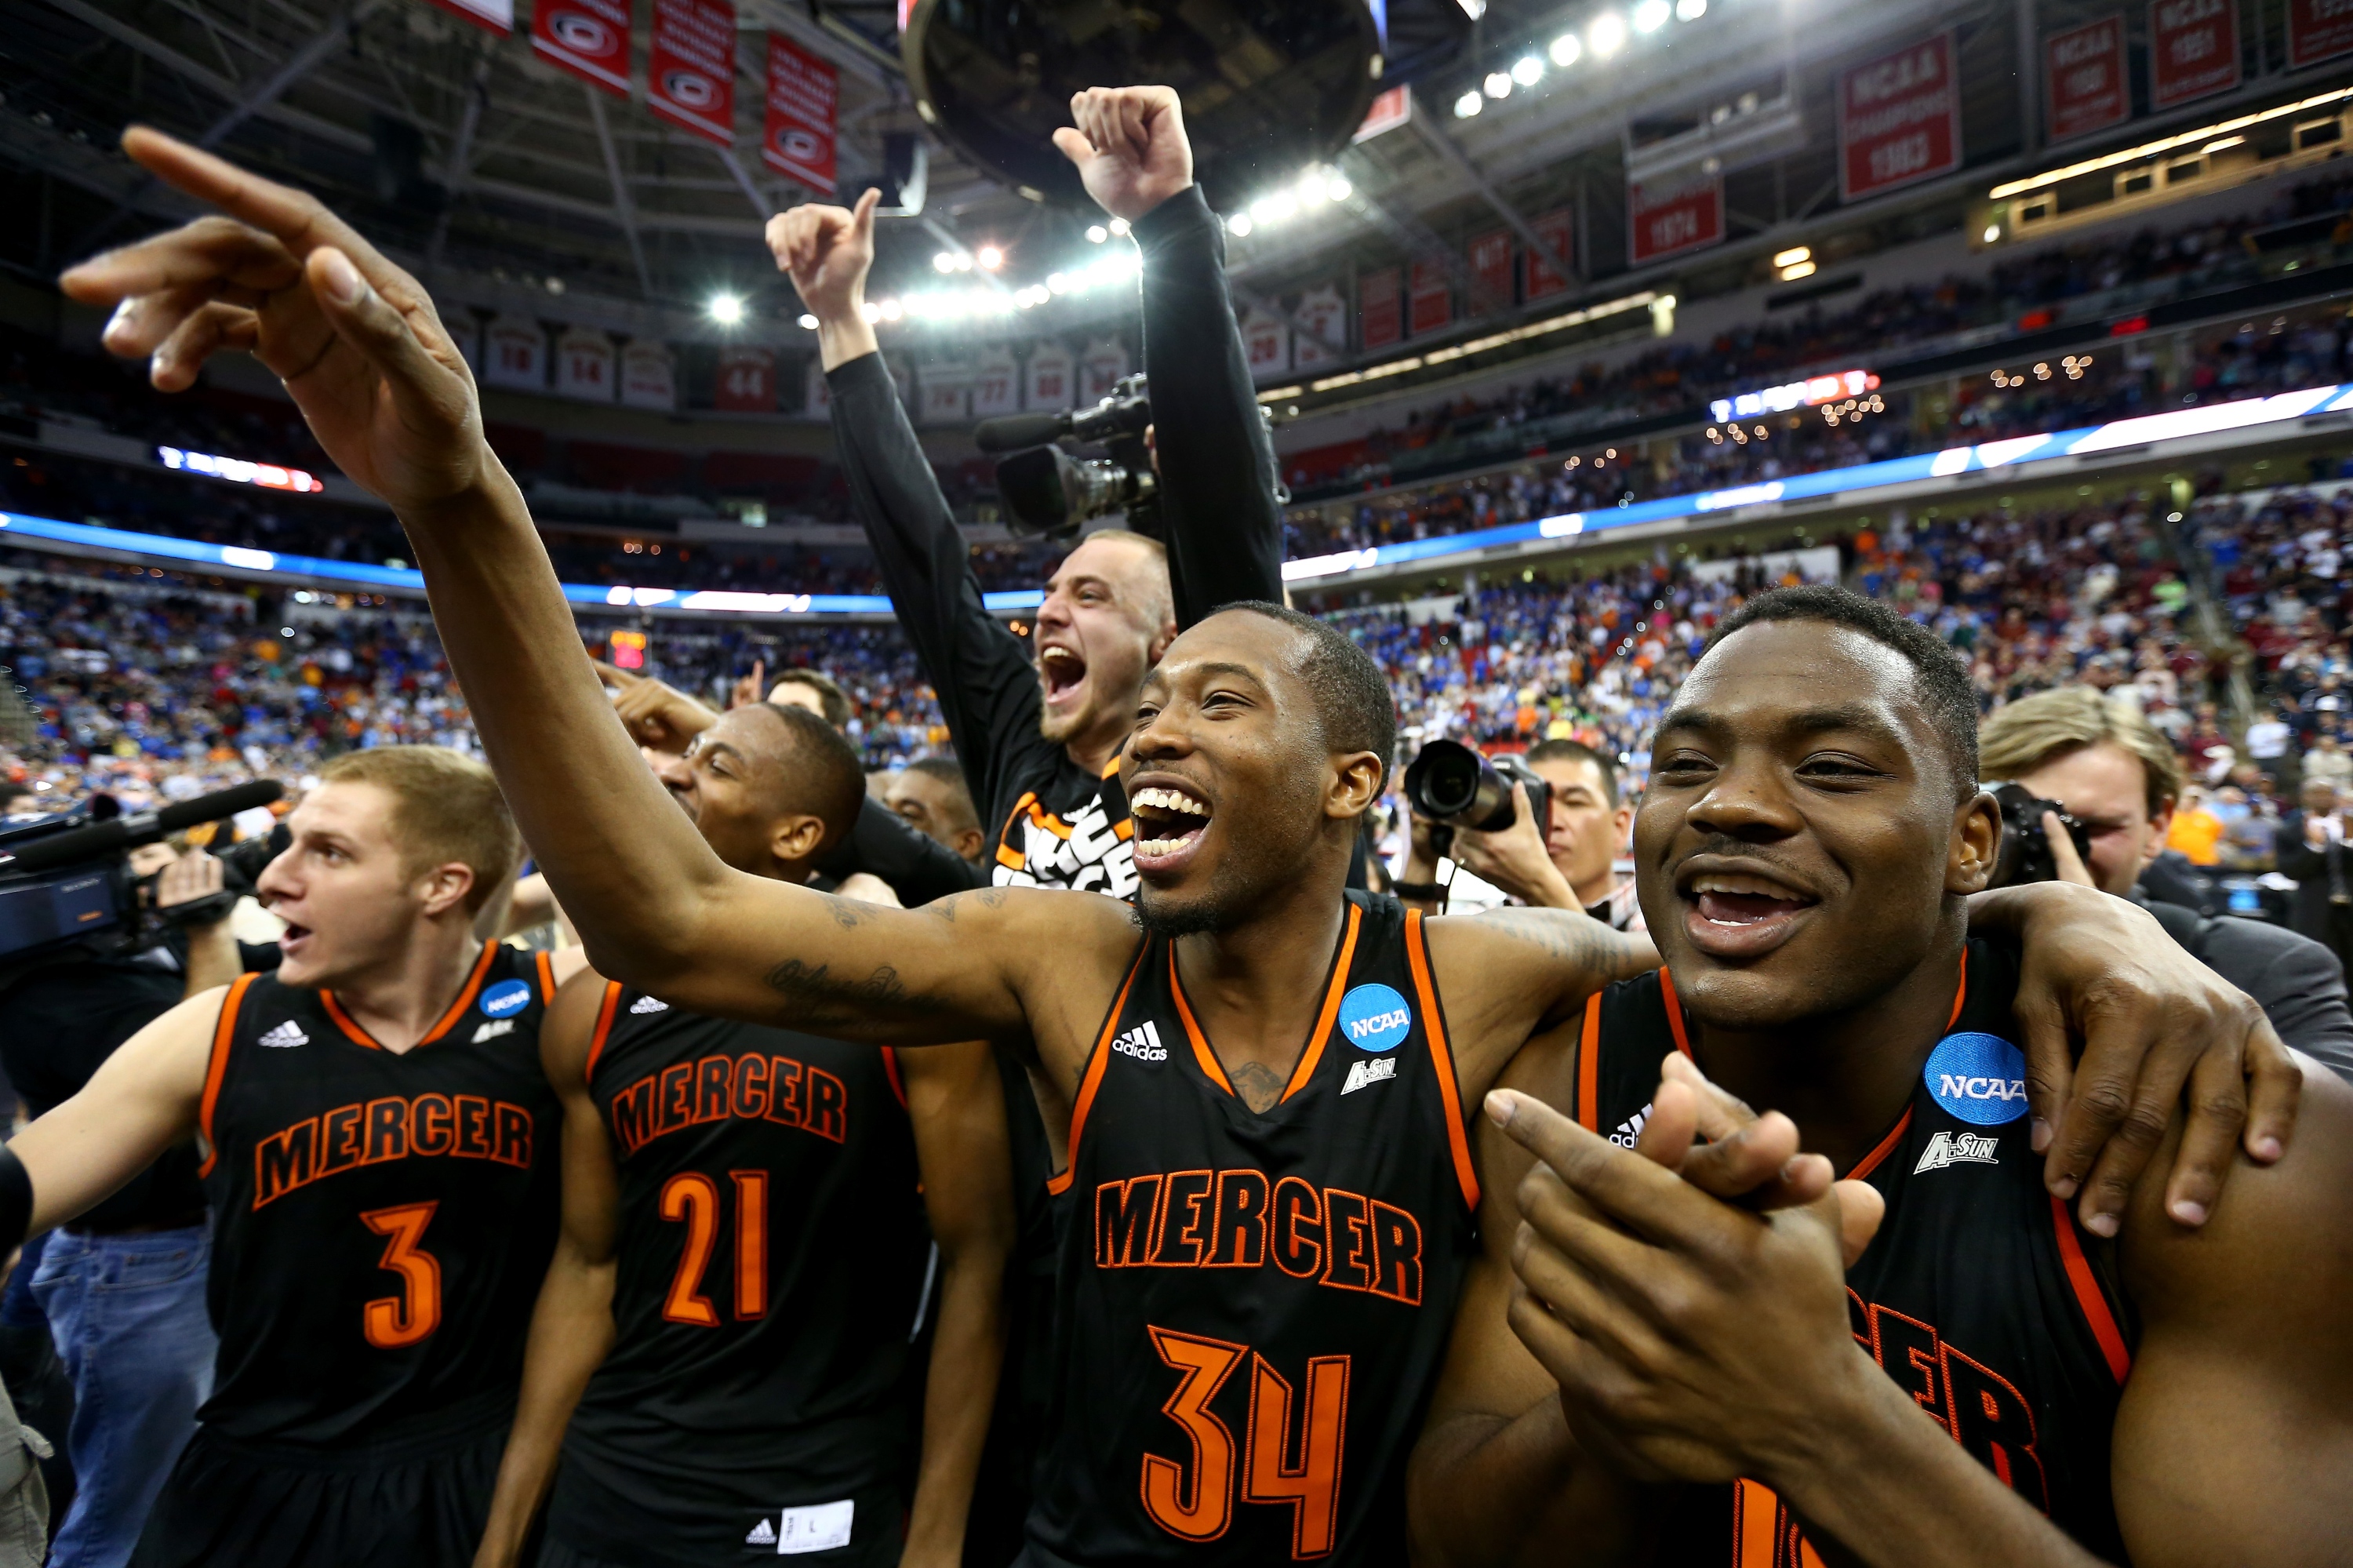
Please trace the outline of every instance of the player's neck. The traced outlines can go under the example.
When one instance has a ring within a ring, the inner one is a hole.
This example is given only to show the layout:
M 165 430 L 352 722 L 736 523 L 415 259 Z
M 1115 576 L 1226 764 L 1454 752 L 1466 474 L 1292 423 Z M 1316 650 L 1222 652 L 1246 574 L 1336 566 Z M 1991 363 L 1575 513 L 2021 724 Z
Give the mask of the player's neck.
M 1842 1176 L 1879 1144 L 1902 1114 L 1929 1054 L 1945 1033 L 1960 976 L 1957 948 L 1928 959 L 1892 990 L 1852 1011 L 1804 1019 L 1786 1028 L 1755 1031 L 1719 1030 L 1693 1019 L 1692 1039 L 1698 1064 L 1713 1081 L 1754 1107 L 1781 1110 L 1798 1123 L 1803 1149 L 1826 1155 Z
M 420 922 L 413 927 L 408 940 L 376 962 L 340 980 L 332 989 L 337 1004 L 379 1044 L 398 1054 L 415 1047 L 450 1008 L 480 955 L 481 945 L 463 917 Z
M 1244 921 L 1225 929 L 1176 938 L 1177 965 L 1187 1001 L 1241 1097 L 1256 1110 L 1274 1104 L 1307 1044 L 1307 1035 L 1323 1004 L 1325 981 L 1346 916 L 1342 874 L 1300 876 L 1262 900 Z
M 1091 777 L 1103 777 L 1112 770 L 1121 748 L 1133 727 L 1132 716 L 1134 705 L 1131 702 L 1124 714 L 1114 713 L 1103 723 L 1066 741 L 1064 746 L 1065 756 Z

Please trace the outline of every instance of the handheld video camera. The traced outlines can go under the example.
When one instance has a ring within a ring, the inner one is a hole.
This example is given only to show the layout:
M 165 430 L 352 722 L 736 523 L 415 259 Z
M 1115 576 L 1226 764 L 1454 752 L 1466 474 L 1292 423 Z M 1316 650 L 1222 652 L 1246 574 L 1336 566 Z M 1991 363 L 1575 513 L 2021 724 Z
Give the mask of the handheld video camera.
M 984 452 L 1007 454 L 996 465 L 996 478 L 1011 532 L 1021 535 L 1053 536 L 1071 534 L 1095 517 L 1124 512 L 1129 528 L 1159 537 L 1159 485 L 1144 434 L 1154 419 L 1145 375 L 1121 378 L 1109 396 L 1092 408 L 1062 413 L 1013 416 L 982 421 L 975 429 L 975 440 Z M 1104 446 L 1107 457 L 1077 457 L 1059 443 L 1065 441 Z
M 1505 753 L 1491 758 L 1459 742 L 1438 739 L 1428 742 L 1406 770 L 1403 788 L 1414 812 L 1449 829 L 1492 832 L 1511 827 L 1517 818 L 1510 789 L 1515 781 L 1525 789 L 1533 818 L 1542 837 L 1549 828 L 1549 784 L 1520 756 Z
M 2059 802 L 2036 797 L 2021 785 L 2008 781 L 1990 788 L 2001 817 L 2001 835 L 1989 888 L 2057 880 L 2056 865 L 2042 818 L 2046 811 L 2056 812 L 2081 858 L 2089 863 L 2089 826 L 2068 813 Z

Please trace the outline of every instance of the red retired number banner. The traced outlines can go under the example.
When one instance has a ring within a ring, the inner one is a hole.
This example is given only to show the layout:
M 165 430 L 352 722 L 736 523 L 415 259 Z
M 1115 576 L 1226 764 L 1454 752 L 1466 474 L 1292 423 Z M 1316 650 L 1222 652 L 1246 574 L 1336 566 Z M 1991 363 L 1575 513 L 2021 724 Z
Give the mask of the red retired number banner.
M 2153 109 L 2165 109 L 2239 86 L 2241 79 L 2241 58 L 2237 23 L 2237 0 L 2152 0 L 2149 30 L 2150 98 Z
M 763 157 L 772 168 L 820 193 L 829 195 L 837 190 L 836 133 L 839 90 L 837 68 L 804 50 L 780 34 L 769 34 Z
M 1564 266 L 1575 266 L 1573 214 L 1566 209 L 1558 209 L 1534 219 L 1531 227 L 1548 245 Z M 1567 291 L 1571 285 L 1531 248 L 1525 252 L 1525 299 L 1529 302 Z
M 2298 69 L 2353 51 L 2353 0 L 2288 0 L 2289 62 L 2291 69 Z
M 1474 238 L 1468 248 L 1470 270 L 1475 283 L 1470 300 L 1470 311 L 1475 314 L 1510 307 L 1513 302 L 1513 244 L 1510 231 L 1498 229 Z
M 730 346 L 721 351 L 714 386 L 713 406 L 722 411 L 773 412 L 776 403 L 774 355 L 770 349 L 754 346 Z
M 2123 16 L 2116 13 L 2050 37 L 2046 43 L 2046 122 L 2048 141 L 2057 143 L 2107 129 L 2130 118 Z
M 536 53 L 582 79 L 617 96 L 629 95 L 631 11 L 628 0 L 536 0 L 533 20 L 532 43 Z
M 1367 350 L 1395 344 L 1403 337 L 1403 321 L 1400 298 L 1401 275 L 1396 267 L 1365 274 L 1359 279 L 1360 342 Z
M 725 147 L 733 144 L 733 86 L 736 29 L 734 6 L 727 0 L 654 0 L 647 108 L 657 117 Z
M 1958 169 L 1961 152 L 1956 34 L 1950 30 L 1847 69 L 1840 75 L 1838 91 L 1841 199 L 1852 202 Z
M 1725 235 L 1722 180 L 1718 178 L 1697 184 L 1663 187 L 1630 185 L 1628 197 L 1630 264 L 1639 266 L 1684 251 L 1720 243 Z
M 1445 265 L 1435 260 L 1419 260 L 1412 264 L 1409 305 L 1409 330 L 1415 336 L 1451 326 L 1453 317 L 1451 281 Z

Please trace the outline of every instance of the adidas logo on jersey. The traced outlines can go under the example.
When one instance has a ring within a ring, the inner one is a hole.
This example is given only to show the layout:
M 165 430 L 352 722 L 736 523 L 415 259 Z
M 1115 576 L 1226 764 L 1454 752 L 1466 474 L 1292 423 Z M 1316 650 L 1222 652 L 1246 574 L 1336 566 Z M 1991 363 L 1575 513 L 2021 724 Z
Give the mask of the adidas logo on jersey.
M 1941 1130 L 1933 1135 L 1913 1173 L 1916 1174 L 1964 1162 L 1995 1164 L 1999 1161 L 2000 1141 L 1994 1137 L 1968 1132 L 1953 1133 Z
M 471 1043 L 480 1044 L 495 1037 L 511 1033 L 514 1027 L 514 1019 L 505 1019 L 485 1022 L 479 1027 L 471 1037 Z
M 777 1539 L 774 1525 L 764 1516 L 744 1538 L 746 1545 L 773 1545 Z
M 1647 1103 L 1641 1109 L 1613 1130 L 1609 1139 L 1613 1145 L 1629 1149 L 1634 1148 L 1652 1109 L 1652 1106 Z
M 1117 1036 L 1113 1042 L 1113 1049 L 1143 1061 L 1160 1062 L 1167 1059 L 1167 1053 L 1161 1044 L 1155 1022 L 1148 1020 L 1140 1025 Z
M 258 1036 L 257 1044 L 263 1047 L 284 1048 L 299 1047 L 309 1043 L 309 1037 L 294 1020 L 287 1020 Z
M 1360 1059 L 1352 1064 L 1342 1091 L 1343 1096 L 1372 1084 L 1394 1078 L 1397 1060 L 1393 1055 Z
M 630 1005 L 628 1012 L 634 1015 L 646 1015 L 668 1010 L 668 1003 L 651 995 L 645 995 Z

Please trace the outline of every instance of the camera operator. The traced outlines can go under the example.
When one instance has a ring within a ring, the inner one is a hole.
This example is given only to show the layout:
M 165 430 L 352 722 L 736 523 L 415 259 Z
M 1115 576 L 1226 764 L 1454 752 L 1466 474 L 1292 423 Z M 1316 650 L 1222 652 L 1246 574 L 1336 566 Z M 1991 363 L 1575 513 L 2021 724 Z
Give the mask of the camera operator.
M 65 1443 L 76 1485 L 72 1502 L 55 1535 L 51 1562 L 61 1568 L 126 1562 L 152 1503 L 195 1426 L 195 1411 L 211 1392 L 216 1343 L 206 1299 L 210 1245 L 195 1139 L 178 1141 L 118 1192 L 26 1250 L 30 1292 L 44 1316 L 74 1403 Z M 8 1027 L 0 1033 L 0 1060 L 34 1118 L 76 1095 L 120 1044 L 185 999 L 227 983 L 247 969 L 274 968 L 280 949 L 236 940 L 223 861 L 202 850 L 151 842 L 129 853 L 131 872 L 150 885 L 160 930 L 131 952 L 104 952 L 92 946 L 41 959 L 5 990 Z
M 2307 770 L 2299 793 L 2299 809 L 2284 817 L 2275 832 L 2275 864 L 2279 873 L 2298 884 L 2290 906 L 2290 925 L 2300 934 L 2326 945 L 2352 975 L 2353 965 L 2345 962 L 2353 950 L 2353 853 L 2346 843 L 2339 786 L 2333 776 Z
M 2154 897 L 2141 879 L 2159 855 L 2183 782 L 2180 764 L 2171 746 L 2133 704 L 2081 685 L 2042 693 L 2006 705 L 1983 720 L 1979 734 L 1981 777 L 2015 782 L 2034 796 L 2056 804 L 2088 829 L 2088 853 L 2082 854 L 2054 814 L 2045 812 L 2041 828 L 2057 879 L 2092 886 L 2143 904 L 2181 947 L 2256 1000 L 2284 1041 L 2353 1079 L 2353 1025 L 2344 972 L 2327 948 L 2268 922 L 2211 916 Z
M 1524 785 L 1513 787 L 1514 821 L 1494 832 L 1458 828 L 1450 849 L 1459 871 L 1528 906 L 1579 909 L 1619 930 L 1642 931 L 1645 927 L 1630 879 L 1620 880 L 1614 863 L 1626 843 L 1634 807 L 1620 798 L 1614 759 L 1574 739 L 1542 742 L 1525 754 L 1525 763 L 1549 786 L 1549 824 L 1539 833 Z M 1440 913 L 1434 891 L 1439 863 L 1430 820 L 1418 814 L 1413 819 L 1407 862 L 1394 890 L 1412 906 Z

